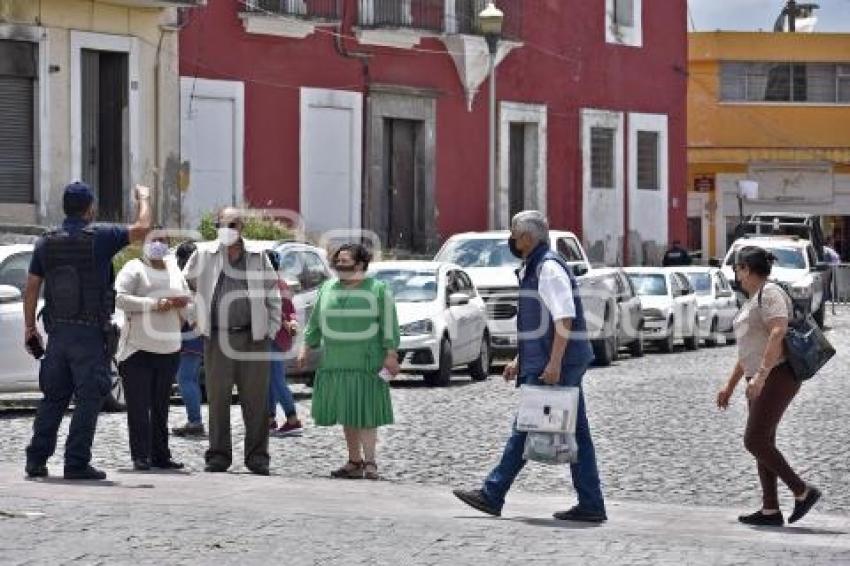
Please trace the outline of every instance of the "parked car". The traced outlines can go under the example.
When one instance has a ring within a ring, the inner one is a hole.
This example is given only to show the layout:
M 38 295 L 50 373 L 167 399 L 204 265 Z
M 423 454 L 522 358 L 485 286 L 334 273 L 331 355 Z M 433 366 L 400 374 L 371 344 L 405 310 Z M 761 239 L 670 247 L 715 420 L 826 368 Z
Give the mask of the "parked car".
M 641 301 L 631 281 L 625 271 L 621 268 L 602 268 L 594 270 L 595 275 L 602 277 L 613 296 L 617 305 L 615 322 L 617 345 L 618 352 L 621 347 L 626 347 L 632 357 L 640 357 L 644 355 L 644 340 L 642 331 L 644 323 Z
M 681 339 L 688 350 L 696 350 L 699 345 L 698 314 L 696 296 L 686 276 L 677 268 L 630 267 L 624 269 L 640 297 L 644 319 L 643 334 L 645 341 L 657 343 L 663 352 L 671 352 L 677 339 Z
M 435 257 L 436 261 L 455 263 L 466 270 L 487 305 L 488 325 L 495 354 L 503 356 L 514 356 L 517 346 L 516 321 L 519 283 L 515 271 L 522 263 L 510 253 L 507 242 L 510 235 L 509 231 L 492 231 L 488 232 L 456 234 L 447 240 Z M 597 277 L 578 238 L 570 232 L 551 230 L 550 235 L 550 246 L 560 254 L 570 267 L 576 277 L 586 316 L 588 331 L 593 346 L 597 365 L 609 365 L 616 355 L 616 338 L 614 328 L 616 305 L 613 296 L 601 277 Z
M 486 380 L 490 372 L 491 350 L 485 303 L 476 290 L 468 273 L 455 264 L 426 261 L 397 261 L 393 262 L 377 262 L 370 265 L 370 275 L 388 284 L 395 298 L 401 331 L 401 342 L 399 356 L 402 372 L 422 374 L 427 384 L 434 386 L 447 386 L 450 381 L 452 369 L 461 366 L 467 368 L 474 381 Z
M 3 362 L 0 366 L 0 393 L 26 393 L 39 391 L 39 362 L 33 359 L 23 345 L 24 328 L 23 311 L 23 296 L 34 246 L 29 244 L 0 245 L 0 358 Z M 120 411 L 124 409 L 123 386 L 117 372 L 113 370 L 112 375 L 113 387 L 104 404 L 104 411 Z M 44 300 L 40 299 L 36 310 L 42 309 Z M 39 326 L 43 337 L 47 338 L 40 322 Z
M 723 263 L 722 271 L 728 280 L 734 280 L 734 262 L 737 251 L 746 246 L 757 246 L 768 250 L 777 258 L 771 272 L 770 279 L 781 283 L 788 291 L 796 307 L 806 314 L 811 314 L 822 328 L 825 321 L 825 300 L 829 276 L 829 265 L 818 261 L 814 246 L 810 241 L 796 236 L 761 236 L 738 238 L 729 249 Z M 743 300 L 743 296 L 739 296 L 739 301 Z
M 721 336 L 725 338 L 726 344 L 735 343 L 735 337 L 733 327 L 733 321 L 738 311 L 738 304 L 730 283 L 720 269 L 715 267 L 688 266 L 678 268 L 689 280 L 695 292 L 698 306 L 698 316 L 700 335 L 707 347 L 713 347 L 717 345 Z

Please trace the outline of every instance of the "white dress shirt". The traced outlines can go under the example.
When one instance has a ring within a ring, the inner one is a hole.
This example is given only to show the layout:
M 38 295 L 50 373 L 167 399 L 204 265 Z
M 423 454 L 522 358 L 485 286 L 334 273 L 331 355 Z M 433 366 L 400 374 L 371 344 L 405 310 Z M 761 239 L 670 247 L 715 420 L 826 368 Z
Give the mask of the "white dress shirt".
M 576 317 L 576 311 L 571 284 L 569 276 L 560 264 L 553 260 L 545 260 L 539 266 L 539 278 L 538 291 L 544 304 L 551 315 L 554 321 Z M 525 278 L 525 268 L 521 268 L 520 277 Z

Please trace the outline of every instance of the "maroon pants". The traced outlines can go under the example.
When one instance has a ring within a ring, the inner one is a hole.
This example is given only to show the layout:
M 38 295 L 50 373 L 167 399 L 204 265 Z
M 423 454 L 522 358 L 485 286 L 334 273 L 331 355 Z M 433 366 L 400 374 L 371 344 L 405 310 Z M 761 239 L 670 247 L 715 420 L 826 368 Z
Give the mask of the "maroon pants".
M 763 509 L 778 509 L 777 478 L 781 479 L 797 497 L 805 491 L 806 485 L 792 469 L 776 446 L 776 431 L 786 409 L 799 390 L 800 384 L 795 378 L 788 364 L 783 363 L 772 370 L 759 397 L 749 403 L 749 413 L 744 440 L 745 447 L 757 460 L 759 477 L 763 493 Z

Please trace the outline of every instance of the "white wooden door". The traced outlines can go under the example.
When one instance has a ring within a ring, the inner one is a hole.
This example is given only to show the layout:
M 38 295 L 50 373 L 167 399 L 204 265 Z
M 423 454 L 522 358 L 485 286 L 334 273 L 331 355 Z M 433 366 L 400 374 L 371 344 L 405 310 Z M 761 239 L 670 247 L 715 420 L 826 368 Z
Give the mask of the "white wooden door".
M 362 94 L 354 92 L 301 88 L 300 158 L 300 210 L 308 233 L 316 236 L 333 231 L 348 231 L 360 229 L 361 224 L 362 118 Z
M 203 214 L 213 213 L 223 206 L 243 204 L 244 106 L 244 87 L 242 82 L 182 78 L 181 83 L 181 159 L 189 163 L 189 184 L 182 198 L 181 225 L 185 228 L 196 229 Z

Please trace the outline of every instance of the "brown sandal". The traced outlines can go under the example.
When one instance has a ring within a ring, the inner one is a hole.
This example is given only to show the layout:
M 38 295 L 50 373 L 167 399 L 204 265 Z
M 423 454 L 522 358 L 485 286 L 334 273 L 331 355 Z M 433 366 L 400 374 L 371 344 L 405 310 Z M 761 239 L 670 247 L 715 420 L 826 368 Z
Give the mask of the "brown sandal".
M 378 470 L 377 466 L 375 462 L 364 462 L 363 465 L 364 475 L 365 479 L 370 480 L 378 480 L 379 478 Z
M 344 466 L 331 472 L 330 477 L 340 479 L 363 479 L 364 475 L 364 463 L 361 461 L 357 461 L 349 460 Z

